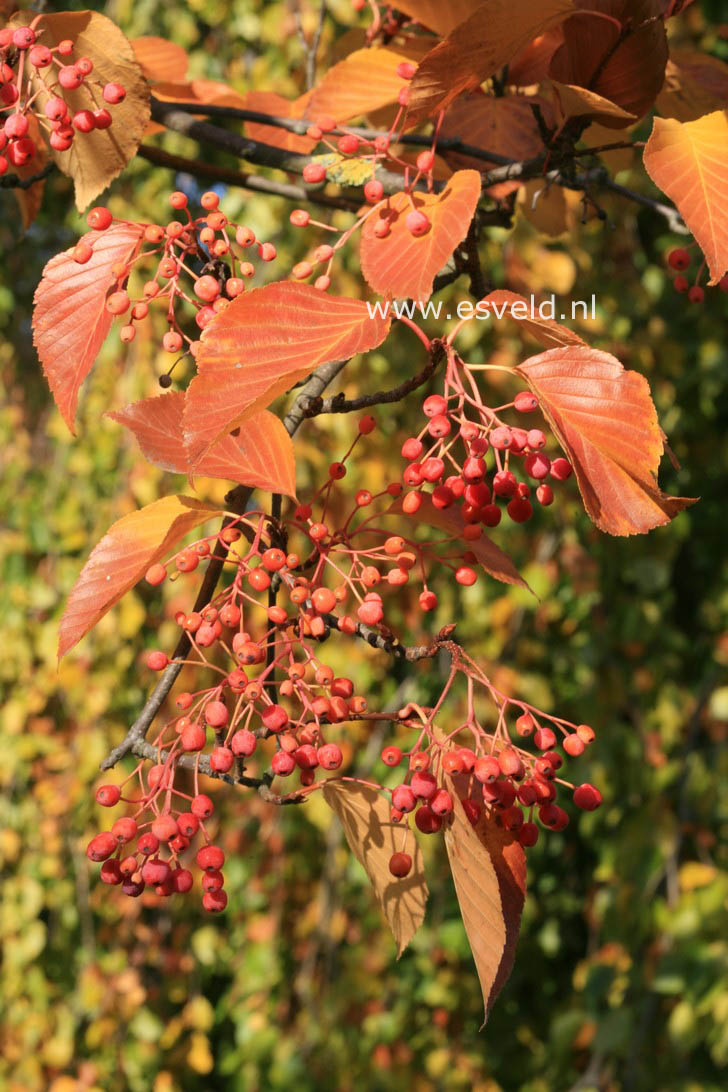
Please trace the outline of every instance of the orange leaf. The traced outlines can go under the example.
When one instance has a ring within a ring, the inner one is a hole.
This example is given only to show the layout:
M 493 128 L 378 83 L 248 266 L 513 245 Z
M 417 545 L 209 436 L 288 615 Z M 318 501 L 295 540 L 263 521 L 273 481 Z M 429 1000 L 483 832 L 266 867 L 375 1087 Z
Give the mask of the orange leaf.
M 145 77 L 152 83 L 184 81 L 187 71 L 189 58 L 185 50 L 179 45 L 156 36 L 143 36 L 131 40 L 133 51 Z
M 292 101 L 273 92 L 265 91 L 251 91 L 245 95 L 244 108 L 269 115 L 297 120 L 302 120 L 312 94 L 308 93 Z M 253 140 L 280 148 L 295 154 L 308 155 L 316 145 L 317 141 L 305 135 L 298 135 L 281 128 L 255 122 L 245 121 L 245 133 Z
M 710 285 L 717 284 L 728 269 L 728 205 L 725 200 L 728 189 L 728 111 L 716 111 L 697 120 L 683 123 L 670 119 L 655 118 L 652 132 L 644 150 L 645 169 L 657 186 L 674 201 L 688 227 L 703 251 L 710 271 Z
M 185 496 L 169 496 L 156 501 L 142 509 L 126 515 L 115 523 L 93 550 L 70 594 L 60 623 L 58 657 L 62 658 L 82 637 L 86 635 L 122 596 L 142 578 L 149 567 L 164 558 L 168 551 L 190 531 L 219 511 Z
M 431 295 L 434 278 L 466 235 L 481 193 L 481 178 L 476 171 L 467 170 L 454 173 L 440 194 L 414 193 L 410 195 L 399 193 L 385 200 L 367 219 L 362 230 L 360 252 L 362 273 L 371 287 L 380 294 L 423 301 Z M 406 226 L 406 218 L 412 210 L 412 202 L 415 208 L 428 216 L 432 225 L 426 235 L 414 237 Z M 388 218 L 392 230 L 385 238 L 377 238 L 374 228 L 378 216 Z
M 414 837 L 408 840 L 407 851 L 413 859 L 411 874 L 401 880 L 393 877 L 388 868 L 391 856 L 402 849 L 402 826 L 392 822 L 390 816 L 390 801 L 372 788 L 349 781 L 330 779 L 323 784 L 323 797 L 341 822 L 349 847 L 365 870 L 372 884 L 378 902 L 394 936 L 400 956 L 424 919 L 426 902 L 429 894 L 425 878 L 423 859 L 419 845 Z
M 664 86 L 657 99 L 657 107 L 663 116 L 675 118 L 682 122 L 696 120 L 702 116 L 718 109 L 725 109 L 728 104 L 728 65 L 717 58 L 702 52 L 687 50 L 672 50 L 667 66 Z
M 94 62 L 92 81 L 96 83 L 118 82 L 126 88 L 126 98 L 110 110 L 113 121 L 110 128 L 79 135 L 67 151 L 49 150 L 49 154 L 61 171 L 73 179 L 76 207 L 81 212 L 116 178 L 135 154 L 150 117 L 150 90 L 130 44 L 118 26 L 104 15 L 89 11 L 43 14 L 42 25 L 42 43 L 53 49 L 63 39 L 73 39 L 75 55 L 88 57 Z M 84 82 L 76 91 L 63 90 L 71 115 L 82 109 L 96 109 L 100 104 L 98 94 Z M 29 66 L 28 77 L 33 92 L 39 94 L 34 106 L 42 113 L 44 105 L 56 92 L 42 70 Z M 36 15 L 31 11 L 23 11 L 14 16 L 11 25 L 28 24 Z
M 538 36 L 530 43 L 509 63 L 508 74 L 508 83 L 512 86 L 525 87 L 539 84 L 546 78 L 553 53 L 563 42 L 563 30 L 559 26 Z
M 531 308 L 530 302 L 522 296 L 507 290 L 495 290 L 487 295 L 480 303 L 488 303 L 490 311 L 498 321 L 506 315 L 520 323 L 527 332 L 547 348 L 572 344 L 584 345 L 583 339 L 579 335 L 551 319 L 539 316 L 538 307 Z
M 570 458 L 587 512 L 600 530 L 615 535 L 642 533 L 668 522 L 695 500 L 666 496 L 658 487 L 656 478 L 664 442 L 646 379 L 635 371 L 626 371 L 615 357 L 587 346 L 574 345 L 553 349 L 529 359 L 515 369 L 539 398 L 541 408 L 559 442 Z
M 404 0 L 396 5 L 397 9 L 429 28 L 439 35 L 444 36 L 448 34 L 473 14 L 481 5 L 484 0 L 448 0 L 444 3 L 440 0 Z
M 282 422 L 270 411 L 262 411 L 245 421 L 238 436 L 227 436 L 217 443 L 200 462 L 196 468 L 196 475 L 223 479 L 295 498 L 295 459 L 292 441 Z M 155 464 L 175 473 L 190 473 L 191 469 L 184 446 L 182 425 L 185 396 L 183 392 L 173 392 L 132 404 L 107 415 L 133 432 L 145 457 Z
M 417 38 L 398 45 L 357 50 L 329 69 L 313 93 L 306 109 L 306 116 L 315 121 L 319 117 L 330 116 L 340 123 L 368 114 L 398 100 L 399 94 L 409 83 L 397 74 L 398 65 L 405 62 L 418 63 L 427 52 L 435 40 Z
M 556 81 L 590 90 L 635 117 L 641 117 L 649 110 L 662 86 L 668 53 L 665 29 L 658 0 L 608 0 L 594 5 L 600 14 L 586 10 L 575 14 L 563 24 L 564 43 L 553 55 L 549 75 Z M 624 119 L 602 113 L 603 123 L 612 128 L 623 127 Z
M 308 285 L 279 281 L 236 297 L 227 309 L 215 317 L 203 331 L 197 359 L 198 374 L 188 388 L 184 418 L 185 436 L 193 466 L 222 437 L 245 421 L 322 364 L 369 351 L 383 342 L 391 325 L 389 318 L 371 317 L 364 301 L 327 295 Z
M 477 93 L 461 96 L 446 113 L 441 132 L 442 138 L 458 138 L 468 143 L 516 161 L 528 160 L 545 150 L 532 107 L 539 106 L 546 115 L 549 109 L 544 99 L 536 96 L 509 95 L 501 98 Z M 481 171 L 497 164 L 477 160 L 459 152 L 443 151 L 446 160 L 457 167 L 468 167 Z M 514 180 L 496 184 L 487 189 L 493 197 L 501 199 L 520 187 L 521 181 Z
M 423 523 L 446 532 L 448 539 L 443 541 L 443 545 L 449 545 L 449 539 L 454 539 L 457 546 L 474 554 L 478 563 L 492 576 L 503 583 L 528 587 L 511 560 L 487 535 L 482 534 L 478 540 L 465 542 L 462 535 L 465 525 L 459 506 L 441 510 L 434 506 L 428 493 L 423 493 L 422 504 L 413 518 L 419 524 Z M 396 501 L 387 512 L 404 517 L 401 501 Z
M 105 308 L 105 300 L 108 290 L 118 282 L 111 270 L 116 263 L 126 263 L 136 255 L 141 243 L 143 226 L 127 223 L 116 223 L 103 232 L 90 232 L 82 237 L 94 247 L 91 259 L 84 265 L 74 262 L 71 249 L 55 256 L 46 265 L 34 298 L 33 329 L 35 345 L 56 404 L 68 426 L 72 431 L 79 387 L 92 367 L 113 320 Z
M 495 0 L 481 5 L 471 16 L 453 30 L 446 39 L 429 52 L 421 64 L 411 84 L 408 119 L 414 123 L 448 106 L 462 92 L 475 89 L 485 80 L 496 74 L 536 37 L 563 21 L 574 10 L 572 0 Z
M 474 829 L 466 816 L 452 781 L 446 774 L 444 780 L 453 797 L 454 811 L 451 825 L 445 829 L 445 844 L 461 913 L 480 981 L 485 1009 L 485 1022 L 496 998 L 510 974 L 513 965 L 526 889 L 525 855 L 522 847 L 512 836 L 497 826 L 494 817 L 483 814 Z

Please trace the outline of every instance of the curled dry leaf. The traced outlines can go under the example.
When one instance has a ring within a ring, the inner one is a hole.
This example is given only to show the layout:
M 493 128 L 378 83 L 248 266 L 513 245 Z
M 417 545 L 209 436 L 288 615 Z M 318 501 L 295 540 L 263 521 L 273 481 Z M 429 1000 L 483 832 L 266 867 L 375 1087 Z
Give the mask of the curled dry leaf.
M 466 235 L 481 193 L 481 178 L 476 170 L 457 171 L 449 180 L 444 190 L 440 194 L 417 193 L 410 194 L 398 193 L 382 202 L 369 216 L 362 229 L 360 251 L 362 273 L 370 286 L 381 295 L 425 301 L 431 295 L 434 279 Z M 425 235 L 415 237 L 406 226 L 407 217 L 414 209 L 428 216 L 431 226 Z M 389 234 L 381 239 L 375 233 L 375 226 L 379 218 L 386 218 L 390 226 Z
M 456 780 L 444 775 L 443 781 L 453 797 L 454 810 L 451 822 L 445 831 L 445 842 L 452 875 L 463 921 L 475 962 L 483 995 L 485 1023 L 496 998 L 509 976 L 513 966 L 526 890 L 526 867 L 524 850 L 512 835 L 503 830 L 492 813 L 483 812 L 475 828 L 467 818 L 460 802 L 460 795 Z
M 295 458 L 292 440 L 279 418 L 264 410 L 248 419 L 241 427 L 238 436 L 228 435 L 216 444 L 194 469 L 197 476 L 219 478 L 295 498 Z M 129 405 L 107 415 L 133 432 L 145 457 L 155 464 L 171 472 L 190 474 L 192 469 L 184 447 L 183 428 L 184 392 L 175 391 Z
M 403 827 L 390 821 L 390 802 L 373 788 L 343 779 L 331 779 L 324 783 L 322 792 L 324 798 L 341 822 L 348 845 L 365 870 L 372 884 L 376 898 L 392 931 L 400 956 L 424 919 L 428 892 L 421 850 L 415 837 L 409 834 L 406 849 L 412 858 L 412 871 L 404 878 L 394 878 L 389 870 L 389 860 L 394 853 L 402 850 Z
M 587 513 L 601 530 L 614 535 L 641 534 L 666 523 L 695 500 L 668 496 L 659 489 L 656 475 L 664 447 L 663 439 L 646 379 L 637 372 L 625 370 L 616 357 L 584 345 L 569 345 L 545 352 L 529 359 L 515 369 L 539 399 L 541 409 L 557 439 L 572 463 Z
M 644 165 L 647 172 L 658 187 L 673 200 L 704 254 L 709 268 L 711 285 L 717 284 L 728 269 L 728 204 L 725 199 L 728 188 L 728 111 L 721 109 L 694 121 L 683 123 L 670 119 L 655 118 L 652 132 L 644 150 Z
M 706 114 L 728 107 L 728 64 L 708 54 L 690 50 L 672 50 L 666 69 L 665 82 L 657 100 L 657 107 L 661 115 L 683 122 L 696 120 Z
M 82 11 L 43 15 L 43 43 L 51 48 L 66 38 L 74 41 L 76 55 L 89 57 L 95 66 L 91 78 L 103 83 L 115 82 L 125 86 L 126 98 L 112 109 L 113 122 L 110 128 L 80 135 L 66 152 L 50 148 L 49 153 L 60 170 L 73 179 L 76 205 L 81 212 L 97 198 L 120 173 L 136 153 L 150 117 L 150 90 L 130 43 L 118 27 L 107 17 L 96 12 Z M 96 109 L 98 104 L 84 83 L 76 91 L 63 91 L 72 114 L 82 109 Z M 39 93 L 37 102 L 41 109 L 51 96 L 43 77 L 44 71 L 31 68 L 28 77 L 34 90 Z M 11 22 L 26 26 L 35 16 L 33 12 L 21 12 Z
M 140 510 L 128 514 L 113 524 L 91 553 L 68 598 L 59 628 L 58 659 L 62 658 L 143 576 L 151 565 L 163 559 L 173 546 L 192 530 L 220 511 L 185 496 L 169 496 L 156 501 Z
M 356 299 L 329 296 L 308 285 L 279 282 L 239 295 L 228 308 L 215 317 L 204 330 L 196 360 L 199 372 L 188 388 L 184 417 L 185 439 L 194 467 L 213 444 L 321 365 L 376 348 L 387 336 L 391 319 L 370 315 L 365 303 Z
M 105 308 L 106 294 L 118 282 L 111 269 L 118 263 L 126 264 L 137 254 L 141 244 L 143 226 L 129 223 L 115 223 L 104 232 L 89 232 L 82 238 L 93 247 L 92 258 L 85 264 L 79 264 L 73 260 L 73 250 L 68 250 L 52 258 L 46 265 L 34 296 L 33 335 L 35 345 L 56 404 L 72 432 L 79 388 L 91 369 L 111 326 L 114 317 Z

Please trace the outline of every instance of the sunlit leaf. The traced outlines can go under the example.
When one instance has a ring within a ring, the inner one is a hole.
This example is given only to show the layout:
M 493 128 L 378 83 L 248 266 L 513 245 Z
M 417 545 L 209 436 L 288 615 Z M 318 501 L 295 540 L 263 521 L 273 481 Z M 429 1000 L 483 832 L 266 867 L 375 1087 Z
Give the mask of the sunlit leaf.
M 396 73 L 400 63 L 418 63 L 434 43 L 435 39 L 411 38 L 406 43 L 384 47 L 357 50 L 329 69 L 315 89 L 307 106 L 306 116 L 315 122 L 318 117 L 330 117 L 339 123 L 367 114 L 391 103 L 396 103 L 400 93 L 409 83 Z
M 370 286 L 379 294 L 424 301 L 431 295 L 434 279 L 466 235 L 481 193 L 480 175 L 474 170 L 463 170 L 453 175 L 440 194 L 414 193 L 410 195 L 399 193 L 386 200 L 368 218 L 362 230 L 360 252 L 362 273 Z M 427 234 L 415 237 L 406 226 L 407 217 L 412 212 L 413 206 L 429 218 L 431 226 Z M 384 217 L 389 221 L 391 230 L 385 238 L 378 238 L 375 231 L 376 220 Z
M 657 470 L 665 445 L 647 382 L 638 372 L 626 371 L 614 356 L 589 347 L 576 345 L 556 348 L 529 359 L 515 369 L 539 398 L 541 409 L 573 466 L 587 513 L 601 530 L 614 535 L 626 535 L 646 532 L 669 521 L 694 500 L 664 495 L 657 485 Z
M 216 509 L 184 496 L 168 496 L 123 517 L 114 524 L 92 551 L 68 598 L 59 629 L 58 658 L 62 658 L 83 636 L 87 634 L 121 597 L 142 578 L 149 567 L 160 560 L 188 533 L 216 513 Z
M 716 111 L 695 121 L 682 123 L 671 119 L 655 118 L 652 132 L 644 150 L 645 169 L 657 186 L 674 201 L 687 225 L 704 253 L 710 273 L 710 284 L 716 284 L 728 269 L 728 205 L 725 198 L 728 191 L 728 111 Z
M 105 307 L 106 294 L 118 282 L 111 269 L 118 263 L 125 264 L 135 256 L 141 244 L 143 226 L 129 223 L 115 223 L 104 232 L 89 232 L 82 238 L 93 246 L 92 258 L 85 264 L 79 264 L 73 260 L 73 250 L 66 251 L 52 258 L 46 265 L 34 298 L 33 329 L 34 343 L 59 411 L 72 431 L 79 387 L 91 369 L 113 320 Z

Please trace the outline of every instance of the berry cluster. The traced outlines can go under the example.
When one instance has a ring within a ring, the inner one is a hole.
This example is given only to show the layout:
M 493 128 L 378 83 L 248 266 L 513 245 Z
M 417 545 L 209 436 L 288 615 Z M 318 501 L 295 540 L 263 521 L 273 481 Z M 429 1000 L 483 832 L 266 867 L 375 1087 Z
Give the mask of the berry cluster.
M 180 323 L 177 307 L 182 302 L 194 308 L 194 322 L 200 331 L 235 298 L 245 290 L 245 282 L 255 274 L 255 266 L 251 260 L 255 243 L 260 261 L 269 262 L 276 258 L 276 248 L 270 242 L 258 242 L 251 228 L 230 221 L 219 209 L 219 196 L 210 190 L 201 196 L 202 215 L 194 218 L 188 208 L 188 198 L 183 192 L 173 192 L 169 199 L 171 207 L 183 217 L 163 224 L 140 224 L 143 242 L 149 246 L 127 261 L 112 268 L 117 283 L 106 299 L 106 309 L 112 316 L 125 318 L 118 335 L 125 344 L 135 339 L 138 323 L 147 318 L 152 302 L 165 304 L 168 329 L 161 340 L 162 347 L 171 354 L 197 353 L 198 337 L 191 337 Z M 93 230 L 103 233 L 115 222 L 109 209 L 101 206 L 90 210 L 86 221 Z M 76 245 L 72 256 L 78 264 L 86 264 L 93 255 L 93 237 L 86 235 Z M 137 273 L 139 264 L 155 263 L 153 271 L 139 286 L 137 293 L 129 292 L 131 272 Z M 160 377 L 160 386 L 171 386 L 171 375 Z
M 411 489 L 401 502 L 405 512 L 415 515 L 422 503 L 424 489 L 430 484 L 432 505 L 443 510 L 458 504 L 465 522 L 464 539 L 474 541 L 481 536 L 481 526 L 494 527 L 502 520 L 502 510 L 497 501 L 504 501 L 506 514 L 515 523 L 525 523 L 533 516 L 532 489 L 540 506 L 550 506 L 554 498 L 553 484 L 567 480 L 572 473 L 571 464 L 562 456 L 551 458 L 545 453 L 546 434 L 539 428 L 504 423 L 499 414 L 512 409 L 521 417 L 539 409 L 538 397 L 527 391 L 518 393 L 512 402 L 492 409 L 483 403 L 478 386 L 473 382 L 470 367 L 450 353 L 444 395 L 432 394 L 423 401 L 422 409 L 426 420 L 418 434 L 407 438 L 400 451 L 408 463 L 403 474 L 403 483 Z M 518 468 L 526 480 L 519 481 L 515 472 Z
M 198 787 L 199 773 L 261 788 L 297 772 L 300 796 L 316 788 L 316 771 L 337 772 L 344 760 L 344 750 L 330 735 L 350 720 L 392 720 L 392 714 L 370 710 L 350 677 L 338 677 L 320 657 L 320 648 L 333 632 L 365 639 L 396 654 L 403 648 L 385 622 L 382 591 L 401 587 L 419 572 L 424 582 L 434 545 L 387 534 L 379 525 L 388 510 L 371 515 L 373 502 L 384 499 L 390 506 L 403 488 L 394 482 L 377 496 L 360 489 L 345 514 L 337 518 L 334 492 L 347 474 L 346 461 L 359 441 L 376 427 L 374 417 L 361 418 L 355 439 L 343 459 L 330 465 L 327 479 L 308 504 L 301 504 L 283 521 L 257 511 L 234 517 L 221 531 L 180 549 L 168 562 L 151 565 L 145 580 L 154 587 L 194 572 L 205 558 L 222 554 L 229 581 L 202 610 L 177 611 L 176 623 L 188 636 L 192 651 L 182 664 L 212 674 L 212 684 L 176 695 L 177 713 L 162 726 L 152 744 L 153 764 L 145 773 L 143 760 L 122 786 L 102 785 L 96 799 L 105 806 L 125 803 L 134 811 L 91 840 L 87 856 L 103 863 L 102 879 L 135 897 L 150 886 L 160 897 L 191 890 L 195 879 L 184 863 L 199 833 L 202 843 L 194 859 L 202 872 L 203 904 L 211 912 L 225 909 L 221 849 L 212 843 L 206 825 L 214 806 Z M 463 774 L 465 809 L 474 823 L 485 809 L 526 845 L 535 843 L 534 807 L 543 826 L 560 831 L 567 823 L 566 813 L 554 803 L 560 760 L 554 750 L 560 732 L 566 754 L 578 755 L 593 737 L 592 730 L 549 716 L 504 696 L 446 634 L 422 656 L 446 647 L 451 654 L 453 669 L 436 706 L 430 711 L 411 704 L 396 717 L 397 724 L 417 731 L 417 740 L 408 752 L 410 775 L 392 793 L 392 818 L 399 822 L 412 811 L 417 829 L 430 834 L 440 829 L 452 811 L 452 799 L 441 779 Z M 461 725 L 444 738 L 435 723 L 457 678 L 467 680 L 467 712 Z M 494 731 L 486 731 L 475 716 L 475 685 L 482 686 L 498 712 Z M 532 738 L 540 753 L 537 757 L 511 744 L 505 721 L 513 708 L 518 709 L 517 733 Z M 146 655 L 146 667 L 161 673 L 171 664 L 166 652 L 155 649 Z M 597 790 L 582 786 L 574 793 L 577 806 L 591 808 L 599 803 Z M 383 751 L 385 766 L 401 763 L 405 754 L 394 744 Z M 393 875 L 405 875 L 409 869 L 404 851 L 392 863 Z M 454 745 L 455 736 L 468 730 L 473 749 Z M 432 610 L 434 598 L 425 586 L 419 606 Z M 466 567 L 441 558 L 455 569 L 460 584 Z M 192 791 L 182 782 L 191 769 L 194 779 Z M 138 784 L 138 796 L 125 791 L 129 783 Z
M 125 100 L 125 88 L 117 82 L 102 83 L 93 77 L 94 64 L 91 58 L 83 56 L 73 59 L 74 43 L 71 39 L 61 40 L 54 48 L 43 44 L 42 16 L 38 16 L 29 26 L 0 29 L 0 116 L 5 116 L 0 139 L 0 175 L 5 173 L 9 166 L 24 167 L 34 159 L 37 149 L 31 126 L 32 119 L 46 133 L 50 146 L 56 151 L 68 151 L 77 135 L 110 128 L 113 121 L 109 108 Z M 63 96 L 64 92 L 77 90 L 83 85 L 95 109 L 82 109 L 72 112 Z M 28 78 L 31 68 L 39 78 L 40 86 Z
M 691 264 L 691 255 L 688 249 L 681 247 L 673 249 L 668 253 L 667 260 L 669 267 L 677 273 L 673 281 L 674 289 L 681 294 L 686 294 L 689 302 L 699 304 L 705 300 L 705 289 L 700 282 L 706 270 L 706 260 L 702 260 L 692 285 L 684 274 Z M 728 292 L 728 273 L 718 283 L 718 287 L 724 292 Z

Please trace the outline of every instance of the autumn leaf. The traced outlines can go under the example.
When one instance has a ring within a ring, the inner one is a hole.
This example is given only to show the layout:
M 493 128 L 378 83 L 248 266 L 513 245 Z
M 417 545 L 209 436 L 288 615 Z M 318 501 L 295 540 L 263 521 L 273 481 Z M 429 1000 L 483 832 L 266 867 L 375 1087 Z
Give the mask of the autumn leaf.
M 518 322 L 523 329 L 547 348 L 570 345 L 584 345 L 583 339 L 579 335 L 549 318 L 541 317 L 536 306 L 532 306 L 531 301 L 516 293 L 499 289 L 489 293 L 481 302 L 482 306 L 487 303 L 490 313 L 499 321 L 504 317 L 508 317 Z
M 367 219 L 362 230 L 360 252 L 362 273 L 370 286 L 379 294 L 423 301 L 430 297 L 435 277 L 466 235 L 481 193 L 480 175 L 471 169 L 454 173 L 441 193 L 399 193 L 385 200 Z M 426 234 L 416 237 L 407 229 L 406 220 L 413 207 L 428 217 L 431 225 Z M 375 225 L 382 217 L 389 221 L 390 233 L 381 239 L 375 233 Z
M 587 346 L 571 345 L 550 350 L 529 359 L 515 369 L 539 398 L 540 406 L 554 434 L 571 461 L 587 512 L 600 530 L 615 535 L 642 533 L 668 522 L 695 500 L 666 496 L 658 487 L 656 478 L 664 442 L 646 379 L 637 372 L 626 370 L 614 356 Z
M 59 169 L 73 179 L 76 207 L 81 212 L 104 191 L 134 156 L 150 118 L 150 90 L 130 43 L 118 27 L 107 17 L 96 12 L 82 11 L 43 15 L 43 44 L 53 49 L 63 39 L 73 39 L 75 55 L 89 57 L 94 64 L 93 79 L 99 83 L 116 82 L 124 86 L 126 93 L 124 101 L 110 109 L 113 120 L 110 128 L 77 135 L 67 152 L 50 148 L 49 153 Z M 63 95 L 72 115 L 82 109 L 95 110 L 99 104 L 85 83 L 74 91 L 64 90 Z M 55 91 L 49 92 L 43 71 L 29 66 L 28 77 L 33 92 L 38 94 L 35 107 L 41 109 Z M 26 25 L 35 17 L 32 11 L 17 13 L 10 25 Z
M 671 50 L 665 74 L 665 82 L 657 100 L 657 107 L 662 116 L 674 118 L 682 122 L 693 121 L 711 112 L 728 107 L 728 65 L 721 60 L 703 52 L 687 50 Z
M 561 83 L 587 89 L 635 117 L 641 117 L 649 110 L 662 86 L 668 54 L 666 34 L 657 0 L 613 0 L 606 12 L 585 10 L 571 16 L 563 25 L 564 43 L 554 54 L 549 71 L 550 78 Z M 623 127 L 626 119 L 601 113 L 602 123 L 612 128 Z
M 389 860 L 394 853 L 402 850 L 403 833 L 402 826 L 391 821 L 389 800 L 371 787 L 346 780 L 332 779 L 325 782 L 322 791 L 324 798 L 341 822 L 348 845 L 365 870 L 372 884 L 376 898 L 392 931 L 400 956 L 424 919 L 428 890 L 421 851 L 414 835 L 408 837 L 406 850 L 412 858 L 412 870 L 406 878 L 394 878 L 389 870 Z
M 187 71 L 189 58 L 187 53 L 181 46 L 162 38 L 154 36 L 143 36 L 131 40 L 132 49 L 145 77 L 150 83 L 175 82 L 184 81 Z
M 238 296 L 225 311 L 216 316 L 203 331 L 197 359 L 198 374 L 188 388 L 184 418 L 185 438 L 193 465 L 221 438 L 324 363 L 345 359 L 379 346 L 389 331 L 390 319 L 371 315 L 364 301 L 330 296 L 306 285 L 280 281 Z
M 414 123 L 447 107 L 463 92 L 476 89 L 484 81 L 497 73 L 536 37 L 562 22 L 574 9 L 572 0 L 543 0 L 537 5 L 531 0 L 489 0 L 458 26 L 424 58 L 411 84 L 408 117 Z
M 195 468 L 196 475 L 223 479 L 295 498 L 295 459 L 292 440 L 281 421 L 269 411 L 262 411 L 249 418 L 242 426 L 238 436 L 227 435 L 213 447 Z M 183 427 L 184 392 L 171 392 L 132 404 L 107 415 L 133 432 L 145 457 L 156 465 L 175 473 L 192 473 L 184 444 Z
M 494 578 L 504 583 L 524 587 L 528 587 L 511 560 L 486 534 L 482 533 L 479 539 L 464 544 L 463 533 L 465 523 L 459 507 L 454 506 L 446 509 L 439 509 L 435 507 L 429 494 L 423 492 L 421 505 L 414 516 L 408 516 L 403 512 L 401 500 L 394 503 L 386 513 L 413 519 L 419 524 L 425 524 L 443 531 L 461 548 L 470 552 L 475 556 L 477 562 Z M 448 540 L 443 540 L 443 545 L 449 545 Z
M 551 111 L 545 100 L 537 96 L 512 95 L 497 97 L 477 92 L 458 98 L 447 112 L 440 131 L 443 138 L 457 138 L 468 144 L 482 148 L 517 162 L 530 159 L 545 151 L 532 107 L 538 106 L 546 116 Z M 484 160 L 477 160 L 464 153 L 442 150 L 446 160 L 455 167 L 468 168 L 482 171 L 497 164 Z M 488 187 L 487 192 L 500 200 L 521 186 L 521 180 L 511 180 Z
M 522 187 L 518 197 L 518 207 L 525 218 L 537 231 L 554 238 L 571 230 L 577 221 L 580 199 L 578 193 L 574 194 L 576 201 L 570 196 L 572 192 L 557 184 L 548 185 L 543 179 L 532 179 Z
M 194 499 L 182 496 L 169 496 L 156 501 L 140 510 L 128 514 L 115 522 L 91 553 L 68 598 L 59 629 L 58 658 L 62 658 L 144 575 L 148 568 L 165 557 L 172 547 L 193 529 L 217 513 L 218 509 L 204 505 Z
M 710 285 L 716 285 L 728 269 L 728 204 L 725 199 L 728 188 L 728 111 L 716 111 L 694 121 L 682 123 L 672 119 L 655 118 L 651 135 L 644 150 L 644 167 L 654 183 L 674 202 L 705 256 L 710 274 Z
M 367 114 L 391 103 L 396 103 L 400 93 L 409 83 L 397 74 L 397 67 L 403 63 L 418 63 L 434 43 L 434 39 L 411 38 L 405 43 L 386 47 L 361 49 L 354 52 L 328 70 L 312 95 L 306 109 L 306 116 L 314 122 L 321 117 L 330 117 L 339 123 Z
M 79 264 L 73 260 L 73 250 L 68 250 L 52 258 L 46 265 L 34 296 L 33 333 L 34 342 L 53 396 L 64 419 L 72 432 L 79 387 L 90 371 L 114 319 L 105 308 L 106 294 L 118 282 L 111 269 L 117 263 L 127 263 L 136 255 L 141 244 L 143 226 L 130 223 L 115 223 L 103 232 L 89 232 L 82 237 L 93 247 L 92 258 L 85 264 Z
M 540 84 L 547 76 L 552 56 L 557 48 L 563 43 L 563 33 L 560 25 L 538 36 L 531 42 L 508 64 L 508 82 L 509 86 L 526 87 Z
M 445 830 L 445 845 L 462 917 L 477 969 L 483 997 L 486 1022 L 495 999 L 510 975 L 514 961 L 526 888 L 525 852 L 513 836 L 498 826 L 494 814 L 484 812 L 474 829 L 466 816 L 453 780 L 444 774 L 444 781 L 453 798 L 454 810 L 451 823 Z

